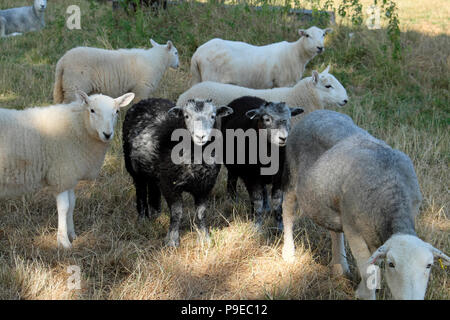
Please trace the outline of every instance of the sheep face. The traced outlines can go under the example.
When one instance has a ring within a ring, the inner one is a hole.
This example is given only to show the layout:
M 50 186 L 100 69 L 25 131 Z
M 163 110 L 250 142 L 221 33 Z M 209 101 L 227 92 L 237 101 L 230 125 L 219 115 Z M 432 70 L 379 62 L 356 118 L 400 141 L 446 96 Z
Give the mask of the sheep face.
M 320 74 L 316 71 L 313 71 L 312 76 L 312 81 L 317 91 L 320 100 L 324 106 L 329 107 L 343 107 L 348 101 L 348 96 L 346 90 L 342 85 L 333 75 L 328 72 L 329 66 Z
M 274 102 L 266 102 L 257 109 L 253 109 L 246 112 L 246 116 L 251 119 L 258 119 L 258 129 L 265 129 L 267 133 L 267 138 L 269 142 L 275 145 L 282 146 L 286 145 L 287 140 L 291 126 L 290 121 L 291 117 L 299 114 L 305 111 L 301 108 L 290 108 L 283 102 L 276 103 Z
M 450 258 L 434 247 L 415 236 L 409 235 L 395 235 L 388 240 L 385 244 L 376 250 L 369 260 L 369 265 L 385 259 L 385 277 L 394 299 L 409 300 L 423 300 L 425 295 L 429 277 L 434 258 L 441 258 L 446 265 L 450 264 Z
M 105 95 L 97 94 L 89 96 L 85 93 L 81 91 L 77 92 L 79 100 L 83 102 L 86 108 L 87 118 L 87 125 L 89 133 L 104 142 L 109 142 L 113 139 L 115 126 L 120 108 L 127 106 L 134 98 L 134 93 L 128 93 L 115 99 Z
M 202 146 L 206 144 L 210 139 L 212 131 L 216 126 L 216 119 L 233 113 L 233 109 L 226 106 L 218 107 L 211 103 L 211 100 L 194 100 L 190 99 L 184 106 L 177 106 L 170 109 L 169 114 L 178 117 L 183 117 L 185 125 L 191 136 L 193 142 L 197 145 Z
M 162 45 L 157 43 L 157 42 L 150 38 L 150 42 L 154 48 L 155 47 L 164 48 L 168 53 L 169 61 L 169 65 L 170 67 L 175 69 L 179 67 L 179 59 L 178 52 L 173 43 L 169 40 L 166 45 Z
M 324 29 L 324 30 L 314 26 L 306 30 L 302 29 L 298 30 L 299 34 L 302 39 L 302 45 L 304 50 L 311 55 L 314 56 L 323 52 L 324 50 L 324 40 L 326 34 L 332 32 L 331 28 Z
M 47 0 L 35 0 L 34 3 L 34 7 L 37 12 L 40 12 L 45 11 L 45 10 L 47 6 Z

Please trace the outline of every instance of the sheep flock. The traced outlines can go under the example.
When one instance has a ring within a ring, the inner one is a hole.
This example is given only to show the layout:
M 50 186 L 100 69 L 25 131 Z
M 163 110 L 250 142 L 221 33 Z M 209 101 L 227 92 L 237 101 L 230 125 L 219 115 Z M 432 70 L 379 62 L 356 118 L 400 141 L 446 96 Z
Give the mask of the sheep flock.
M 214 38 L 199 46 L 191 58 L 189 88 L 185 88 L 176 101 L 152 96 L 169 68 L 176 69 L 181 64 L 175 44 L 169 39 L 162 45 L 149 38 L 151 47 L 113 50 L 83 46 L 60 53 L 56 66 L 53 91 L 53 105 L 40 107 L 30 106 L 24 110 L 0 109 L 0 199 L 14 198 L 43 189 L 55 197 L 58 216 L 57 246 L 69 251 L 76 238 L 74 218 L 75 204 L 75 188 L 80 181 L 97 179 L 108 149 L 116 134 L 121 137 L 125 167 L 134 184 L 136 196 L 137 226 L 149 219 L 155 220 L 162 212 L 161 198 L 165 199 L 171 215 L 165 245 L 176 248 L 180 245 L 180 224 L 183 214 L 183 192 L 192 195 L 195 206 L 195 220 L 201 242 L 210 242 L 211 235 L 205 217 L 219 214 L 211 209 L 211 194 L 222 166 L 227 173 L 226 197 L 232 203 L 236 201 L 237 180 L 241 179 L 247 191 L 256 231 L 262 233 L 264 212 L 277 223 L 276 229 L 284 238 L 280 259 L 290 263 L 296 261 L 294 223 L 297 212 L 329 231 L 332 242 L 331 270 L 337 276 L 350 276 L 345 242 L 356 261 L 360 283 L 355 290 L 355 297 L 375 300 L 375 289 L 368 280 L 375 265 L 384 265 L 383 277 L 394 299 L 424 299 L 432 264 L 450 265 L 450 256 L 417 237 L 415 221 L 423 197 L 411 159 L 406 154 L 391 147 L 355 124 L 350 117 L 338 111 L 350 102 L 349 93 L 328 67 L 321 71 L 314 70 L 305 77 L 305 69 L 308 63 L 326 50 L 324 41 L 333 28 L 312 27 L 297 30 L 298 41 L 285 41 L 258 46 L 245 42 Z M 0 39 L 15 36 L 45 28 L 44 13 L 48 1 L 37 0 L 29 7 L 0 10 Z M 114 132 L 122 118 L 121 132 Z

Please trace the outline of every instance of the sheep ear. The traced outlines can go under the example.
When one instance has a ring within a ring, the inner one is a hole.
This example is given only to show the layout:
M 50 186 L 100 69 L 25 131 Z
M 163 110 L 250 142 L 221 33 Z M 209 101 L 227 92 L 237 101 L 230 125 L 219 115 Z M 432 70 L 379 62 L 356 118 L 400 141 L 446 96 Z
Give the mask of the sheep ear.
M 85 92 L 81 90 L 77 90 L 76 93 L 77 99 L 86 105 L 89 105 L 90 100 L 88 95 Z
M 173 43 L 169 40 L 167 43 L 167 49 L 170 51 L 172 49 L 173 45 Z
M 324 71 L 322 73 L 324 74 L 329 73 L 330 65 L 328 65 Z
M 325 34 L 332 33 L 333 31 L 333 29 L 331 28 L 327 28 L 324 30 Z
M 177 117 L 181 117 L 183 114 L 183 108 L 178 106 L 176 106 L 169 109 L 168 113 L 170 116 Z
M 305 36 L 306 34 L 306 33 L 304 29 L 298 29 L 298 33 L 300 36 L 301 37 Z
M 129 105 L 134 98 L 135 96 L 135 94 L 131 92 L 123 95 L 115 99 L 114 98 L 115 103 L 118 108 L 124 107 Z
M 315 70 L 313 70 L 312 73 L 312 79 L 314 84 L 317 84 L 319 81 L 319 73 Z
M 289 108 L 291 113 L 291 117 L 294 116 L 298 115 L 304 112 L 304 109 L 299 107 L 294 107 L 296 108 Z
M 246 116 L 251 119 L 258 118 L 259 116 L 259 109 L 252 109 L 246 112 Z
M 227 106 L 221 106 L 216 109 L 216 117 L 223 117 L 231 114 L 235 111 L 233 109 Z
M 382 245 L 375 251 L 369 259 L 367 263 L 368 265 L 377 263 L 380 259 L 384 259 L 388 250 L 388 248 L 386 245 Z
M 432 252 L 435 259 L 441 259 L 442 263 L 447 266 L 450 265 L 450 257 L 445 254 L 441 251 L 437 249 L 430 245 L 430 248 Z
M 160 45 L 155 41 L 152 39 L 150 39 L 150 42 L 153 47 L 156 47 Z

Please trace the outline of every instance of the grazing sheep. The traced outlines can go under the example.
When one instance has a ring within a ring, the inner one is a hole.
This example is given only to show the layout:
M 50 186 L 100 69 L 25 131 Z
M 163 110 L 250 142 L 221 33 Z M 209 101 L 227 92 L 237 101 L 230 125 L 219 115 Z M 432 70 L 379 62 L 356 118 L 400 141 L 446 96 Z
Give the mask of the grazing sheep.
M 204 151 L 210 144 L 209 140 L 216 125 L 216 119 L 232 112 L 227 106 L 217 107 L 209 101 L 191 100 L 181 106 L 176 106 L 170 101 L 163 99 L 148 99 L 140 102 L 131 107 L 127 112 L 123 126 L 123 147 L 126 167 L 134 182 L 136 188 L 137 204 L 137 210 L 140 217 L 147 217 L 157 215 L 161 207 L 161 193 L 166 200 L 171 214 L 169 231 L 167 237 L 167 246 L 179 247 L 179 226 L 182 214 L 182 192 L 187 192 L 193 195 L 196 207 L 196 214 L 200 224 L 200 230 L 208 234 L 204 220 L 208 197 L 214 185 L 220 169 L 220 164 L 215 162 L 209 163 L 203 160 L 196 163 L 191 159 L 195 153 L 184 151 L 181 157 L 179 153 L 173 154 L 173 149 L 180 143 L 171 139 L 179 131 L 186 133 L 188 145 L 195 151 L 196 147 Z M 186 156 L 189 161 L 185 162 Z
M 0 37 L 5 37 L 21 35 L 26 32 L 35 31 L 39 30 L 45 27 L 45 11 L 47 4 L 47 0 L 34 0 L 34 4 L 31 6 L 7 9 L 5 10 L 0 10 Z
M 150 49 L 129 49 L 109 50 L 86 47 L 78 47 L 70 50 L 57 62 L 53 97 L 55 103 L 70 102 L 75 99 L 75 91 L 80 90 L 89 93 L 100 93 L 114 97 L 133 91 L 136 95 L 134 103 L 149 97 L 158 85 L 168 67 L 177 68 L 179 64 L 178 52 L 170 40 L 166 45 L 161 45 L 150 39 L 150 43 L 154 46 Z
M 200 46 L 193 55 L 191 62 L 192 85 L 205 81 L 211 81 L 236 85 L 249 88 L 262 89 L 278 87 L 289 87 L 295 85 L 301 78 L 308 62 L 324 50 L 324 36 L 333 30 L 329 28 L 323 30 L 314 26 L 306 30 L 298 29 L 300 37 L 296 42 L 288 42 L 284 41 L 263 46 L 256 46 L 245 43 L 220 39 L 213 39 Z
M 288 108 L 284 102 L 277 103 L 269 102 L 255 97 L 243 97 L 233 101 L 228 105 L 234 112 L 230 115 L 223 118 L 221 127 L 224 144 L 224 153 L 225 165 L 228 171 L 227 188 L 228 193 L 235 196 L 237 179 L 242 178 L 250 197 L 257 227 L 260 228 L 262 224 L 262 215 L 264 207 L 268 207 L 267 185 L 272 185 L 272 208 L 274 212 L 278 228 L 282 230 L 281 206 L 282 202 L 281 181 L 285 155 L 285 145 L 289 134 L 291 117 L 303 112 L 302 108 Z M 259 144 L 265 144 L 268 158 L 272 161 L 263 164 L 263 158 L 266 154 L 260 155 L 261 148 Z M 271 170 L 265 173 L 260 170 L 264 167 Z M 249 138 L 244 141 L 238 137 L 244 137 L 248 134 Z M 243 153 L 246 157 L 239 161 Z M 226 158 L 232 150 L 230 159 Z M 263 132 L 267 134 L 261 136 Z M 241 142 L 236 143 L 236 139 Z
M 80 180 L 88 180 L 95 179 L 101 168 L 108 146 L 114 135 L 114 129 L 119 109 L 129 104 L 134 97 L 132 92 L 116 99 L 101 95 L 88 96 L 83 92 L 78 92 L 79 100 L 67 105 L 59 105 L 21 110 L 0 109 L 0 198 L 16 197 L 45 187 L 56 196 L 58 215 L 58 224 L 57 243 L 65 248 L 71 248 L 71 242 L 76 236 L 73 223 L 73 213 L 75 202 L 74 188 Z
M 203 82 L 195 85 L 180 96 L 177 102 L 178 105 L 185 103 L 188 100 L 193 98 L 206 99 L 212 99 L 212 102 L 217 105 L 226 105 L 238 98 L 244 96 L 253 96 L 261 98 L 268 101 L 279 102 L 284 102 L 290 107 L 302 106 L 306 114 L 307 113 L 317 109 L 322 109 L 327 107 L 342 106 L 347 103 L 348 97 L 345 89 L 333 75 L 328 73 L 329 67 L 319 74 L 316 70 L 312 72 L 312 77 L 304 78 L 293 87 L 285 88 L 263 89 L 253 89 L 241 87 L 233 85 L 214 82 Z
M 414 218 L 419 212 L 419 206 L 422 199 L 416 175 L 410 159 L 403 153 L 390 147 L 355 125 L 348 116 L 327 110 L 318 110 L 301 119 L 292 130 L 286 148 L 286 159 L 283 177 L 283 188 L 285 195 L 283 206 L 284 239 L 283 256 L 285 260 L 292 260 L 294 255 L 293 228 L 293 215 L 296 202 L 303 213 L 331 232 L 332 246 L 332 263 L 337 271 L 348 273 L 348 265 L 346 260 L 343 234 L 347 238 L 358 267 L 362 279 L 356 292 L 357 297 L 365 299 L 375 299 L 376 275 L 371 265 L 384 259 L 386 268 L 385 273 L 387 283 L 395 299 L 423 299 L 425 294 L 433 258 L 443 258 L 446 264 L 450 264 L 450 258 L 416 236 Z

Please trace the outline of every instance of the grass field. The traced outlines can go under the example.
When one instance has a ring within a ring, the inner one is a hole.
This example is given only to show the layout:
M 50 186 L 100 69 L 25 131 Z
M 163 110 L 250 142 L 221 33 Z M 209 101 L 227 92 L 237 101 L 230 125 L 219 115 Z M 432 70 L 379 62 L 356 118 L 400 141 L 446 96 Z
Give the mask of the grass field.
M 223 169 L 213 192 L 209 218 L 212 240 L 209 245 L 198 241 L 193 221 L 194 213 L 192 199 L 187 197 L 182 226 L 181 245 L 178 249 L 164 248 L 164 239 L 170 222 L 166 206 L 157 221 L 138 223 L 135 207 L 135 190 L 124 166 L 120 134 L 116 134 L 97 181 L 80 183 L 76 190 L 77 198 L 74 219 L 78 237 L 71 252 L 56 248 L 57 213 L 53 196 L 43 191 L 20 198 L 0 200 L 0 299 L 354 299 L 354 289 L 358 282 L 354 260 L 349 259 L 354 276 L 350 279 L 332 277 L 328 264 L 332 256 L 329 234 L 306 218 L 299 218 L 295 227 L 297 261 L 293 264 L 283 263 L 281 256 L 282 237 L 273 231 L 273 221 L 268 218 L 263 233 L 254 232 L 248 206 L 248 198 L 241 185 L 239 203 L 234 205 L 228 201 L 225 191 L 225 177 Z M 414 164 L 424 198 L 416 225 L 419 236 L 448 254 L 450 250 L 449 190 L 450 130 L 449 84 L 450 74 L 450 8 L 445 0 L 414 1 L 398 0 L 401 34 L 402 60 L 392 60 L 386 30 L 370 30 L 354 27 L 340 19 L 326 42 L 326 52 L 309 63 L 305 76 L 309 76 L 313 69 L 323 70 L 330 63 L 332 72 L 348 90 L 350 103 L 340 111 L 350 115 L 358 125 L 410 156 Z M 201 6 L 190 3 L 174 6 L 157 16 L 148 12 L 131 18 L 122 12 L 112 14 L 109 4 L 77 0 L 61 0 L 48 2 L 47 26 L 43 31 L 0 40 L 0 108 L 20 108 L 52 104 L 52 89 L 56 62 L 67 50 L 79 45 L 112 48 L 148 47 L 150 37 L 159 42 L 173 41 L 180 54 L 181 68 L 167 72 L 155 96 L 173 99 L 188 88 L 190 58 L 197 47 L 211 38 L 218 37 L 261 44 L 285 40 L 295 41 L 298 27 L 309 27 L 282 12 L 275 13 L 265 9 L 252 13 L 244 4 L 227 9 L 213 3 Z M 426 299 L 450 299 L 448 270 L 442 270 L 437 263 L 433 268 Z M 82 7 L 81 30 L 68 30 L 65 26 L 66 8 L 73 3 Z M 81 290 L 67 290 L 67 268 L 72 265 L 80 266 L 82 278 Z M 24 0 L 2 0 L 0 9 L 29 4 Z M 385 284 L 378 294 L 379 299 L 391 298 Z

